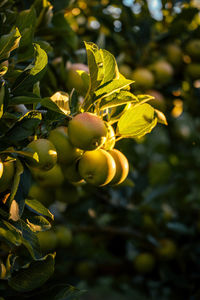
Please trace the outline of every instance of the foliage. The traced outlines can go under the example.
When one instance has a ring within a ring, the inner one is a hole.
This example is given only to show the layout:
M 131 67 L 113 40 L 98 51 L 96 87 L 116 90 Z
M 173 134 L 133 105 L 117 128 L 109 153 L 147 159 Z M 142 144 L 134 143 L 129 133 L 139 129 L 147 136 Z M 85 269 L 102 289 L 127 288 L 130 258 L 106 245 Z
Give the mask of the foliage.
M 5 0 L 0 6 L 0 156 L 2 161 L 11 160 L 15 165 L 15 174 L 8 189 L 1 193 L 0 216 L 0 255 L 1 295 L 7 299 L 22 297 L 50 299 L 85 299 L 102 297 L 126 299 L 199 299 L 199 242 L 199 164 L 199 99 L 200 94 L 199 55 L 195 50 L 200 36 L 198 2 L 184 3 L 162 1 L 162 11 L 157 10 L 157 15 L 151 9 L 150 2 L 106 1 L 19 1 Z M 66 126 L 75 115 L 86 111 L 97 115 L 106 123 L 113 126 L 116 137 L 116 147 L 127 156 L 130 167 L 129 177 L 119 186 L 113 187 L 107 186 L 98 188 L 87 184 L 72 184 L 65 179 L 64 183 L 59 183 L 59 175 L 49 188 L 36 183 L 28 164 L 29 159 L 36 159 L 26 146 L 33 140 L 48 137 L 50 131 L 60 126 Z M 151 91 L 141 84 L 134 84 L 134 70 L 145 69 L 152 73 L 154 84 Z M 38 238 L 38 232 L 51 232 L 54 238 L 52 249 L 44 249 Z M 136 258 L 144 254 L 153 260 L 149 272 L 139 272 L 147 266 L 135 266 Z M 70 243 L 59 243 L 57 236 L 60 224 L 69 230 Z M 73 80 L 69 84 L 70 69 L 75 63 L 79 64 Z M 81 89 L 77 88 L 75 82 L 81 83 Z M 191 48 L 194 40 L 195 48 Z M 84 295 L 85 290 L 91 291 Z

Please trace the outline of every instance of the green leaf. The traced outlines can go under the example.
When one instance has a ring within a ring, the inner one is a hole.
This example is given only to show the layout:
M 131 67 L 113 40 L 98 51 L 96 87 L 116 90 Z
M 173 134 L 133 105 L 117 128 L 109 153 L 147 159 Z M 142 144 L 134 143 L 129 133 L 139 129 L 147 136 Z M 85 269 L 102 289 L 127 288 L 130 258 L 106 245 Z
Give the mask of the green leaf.
M 123 89 L 125 88 L 134 82 L 134 81 L 126 79 L 126 78 L 120 76 L 120 78 L 119 79 L 115 79 L 110 82 L 108 82 L 98 88 L 94 93 L 95 97 L 95 101 L 102 99 L 112 94 L 121 89 Z
M 100 109 L 102 110 L 113 107 L 129 103 L 137 103 L 138 101 L 137 97 L 130 92 L 128 91 L 121 90 L 121 91 L 114 93 L 109 96 L 104 98 L 100 103 Z
M 7 279 L 10 278 L 13 270 L 13 267 L 17 258 L 18 257 L 11 253 L 7 256 L 6 265 L 6 271 L 7 269 L 6 277 Z
M 0 236 L 4 238 L 7 241 L 17 246 L 18 246 L 22 243 L 22 239 L 21 236 L 20 231 L 16 229 L 13 225 L 8 222 L 4 220 L 0 220 Z
M 20 220 L 14 223 L 14 225 L 19 231 L 20 229 L 22 240 L 22 244 L 26 247 L 30 254 L 31 254 L 32 258 L 36 260 L 41 258 L 40 248 L 37 236 L 30 228 L 21 218 Z
M 19 29 L 20 32 L 23 33 L 23 30 L 29 27 L 34 27 L 36 23 L 36 12 L 34 8 L 35 7 L 31 7 L 31 8 L 26 10 L 22 10 L 17 16 L 16 25 Z M 23 40 L 23 37 L 22 38 Z M 21 41 L 20 42 L 21 44 Z
M 83 290 L 80 290 L 72 286 L 68 286 L 63 289 L 55 296 L 54 300 L 79 300 L 81 295 L 85 293 L 87 291 Z
M 27 223 L 31 230 L 35 232 L 41 231 L 45 231 L 50 229 L 51 228 L 51 224 L 50 223 L 47 219 L 42 216 L 32 216 L 27 218 L 26 219 Z
M 0 139 L 2 143 L 6 143 L 8 142 L 13 144 L 17 144 L 17 142 L 25 140 L 25 139 L 31 135 L 35 134 L 35 132 L 38 126 L 42 119 L 42 114 L 37 111 L 30 111 L 23 116 L 14 124 L 12 128 L 11 128 L 6 132 L 5 136 Z M 19 129 L 20 127 L 20 131 Z
M 15 148 L 9 147 L 10 148 L 2 151 L 0 151 L 0 154 L 10 154 L 8 155 L 14 158 L 23 157 L 21 158 L 33 159 L 33 154 L 27 151 L 20 151 L 13 149 Z
M 20 96 L 19 96 L 15 97 L 14 97 L 10 99 L 9 104 L 10 105 L 14 105 L 25 104 L 23 105 L 32 104 L 36 104 L 40 102 L 41 100 L 41 98 L 37 97 Z
M 103 49 L 99 49 L 94 43 L 89 43 L 85 42 L 85 45 L 87 53 L 88 62 L 90 77 L 90 81 L 89 88 L 87 92 L 86 96 L 82 105 L 83 109 L 86 111 L 90 108 L 91 104 L 108 96 L 112 94 L 121 89 L 124 89 L 135 81 L 128 80 L 123 76 L 119 72 L 117 64 L 115 59 L 113 55 L 107 51 Z
M 104 78 L 104 61 L 103 54 L 94 43 L 89 42 L 85 42 L 85 47 L 86 47 L 88 63 L 90 78 L 90 94 L 97 89 L 100 85 Z
M 153 99 L 155 99 L 155 97 L 150 95 L 144 95 L 140 94 L 142 95 L 137 95 L 137 97 L 140 103 L 145 103 Z
M 30 9 L 21 11 L 18 15 L 16 23 L 21 33 L 22 37 L 20 41 L 20 44 L 17 53 L 17 61 L 18 63 L 24 61 L 31 60 L 34 54 L 34 48 L 32 43 L 33 43 L 34 34 L 36 23 L 37 18 L 36 17 L 36 13 L 34 8 L 33 7 Z
M 35 2 L 34 0 L 33 6 L 36 9 L 38 17 L 37 18 L 37 23 L 36 28 L 38 29 L 39 26 L 46 26 L 47 24 L 45 19 L 48 19 L 48 13 L 52 14 L 52 6 L 50 2 L 46 0 L 41 1 L 36 0 Z M 45 24 L 44 23 L 45 21 Z
M 157 118 L 155 117 L 155 113 L 154 108 L 150 105 L 145 103 L 138 105 L 132 106 L 127 110 L 124 113 L 120 118 L 118 122 L 117 129 L 117 133 L 123 137 L 126 137 L 139 138 L 150 132 L 156 126 L 157 122 Z
M 46 41 L 41 40 L 40 42 L 40 40 L 36 42 L 38 43 L 36 44 L 40 45 L 40 46 L 46 53 L 50 53 L 53 52 L 53 47 L 50 45 L 51 44 Z
M 34 199 L 26 199 L 25 202 L 26 206 L 30 209 L 34 211 L 35 213 L 40 214 L 47 217 L 51 218 L 53 221 L 54 217 L 53 215 L 45 206 L 44 207 L 42 203 Z
M 115 79 L 119 79 L 119 72 L 118 67 L 116 61 L 114 57 L 111 53 L 106 50 L 102 49 L 99 50 L 101 51 L 103 58 L 103 63 L 104 75 L 103 80 L 101 84 L 103 84 L 111 81 Z
M 0 77 L 4 76 L 7 72 L 8 71 L 8 67 L 6 66 L 0 66 Z
M 55 258 L 55 254 L 48 254 L 48 255 L 39 261 L 38 261 L 31 263 L 29 267 L 25 269 L 22 269 L 17 272 L 9 279 L 8 283 L 10 287 L 19 292 L 26 292 L 31 291 L 43 285 L 49 278 L 53 273 L 54 271 Z
M 27 46 L 32 44 L 33 40 L 35 27 L 36 21 L 36 13 L 34 8 L 33 7 L 30 9 L 21 11 L 17 16 L 16 25 L 18 28 L 22 36 L 20 41 L 19 50 L 21 50 L 21 48 L 27 47 Z
M 63 52 L 63 49 L 69 48 L 73 50 L 77 49 L 78 43 L 78 38 L 75 32 L 71 27 L 68 21 L 68 19 L 63 13 L 63 11 L 59 11 L 55 13 L 54 14 L 52 20 L 53 27 L 49 26 L 46 30 L 45 28 L 45 33 L 48 35 L 53 35 L 56 42 L 56 38 L 57 40 L 57 48 L 61 48 Z
M 25 91 L 27 91 L 31 86 L 32 88 L 34 84 L 41 79 L 44 74 L 46 70 L 46 66 L 48 62 L 48 58 L 46 52 L 42 49 L 41 49 L 39 45 L 35 43 L 34 46 L 34 52 L 35 58 L 34 65 L 29 65 L 17 78 L 12 87 L 12 90 L 13 94 L 21 94 L 23 95 Z
M 18 28 L 14 28 L 9 34 L 5 35 L 3 35 L 0 39 L 0 60 L 3 59 L 5 59 L 9 57 L 11 51 L 12 51 L 18 47 L 21 36 L 19 31 Z
M 11 189 L 10 198 L 9 197 L 10 207 L 9 214 L 9 218 L 14 221 L 18 221 L 21 216 L 22 215 L 25 203 L 24 204 L 24 199 L 17 199 L 19 200 L 18 202 L 16 198 L 15 200 L 15 196 L 17 192 L 19 186 L 20 180 L 20 178 L 23 173 L 24 169 L 22 164 L 19 159 L 17 159 L 15 165 L 15 174 Z
M 5 87 L 3 84 L 0 89 L 0 119 L 3 115 L 4 111 L 4 103 L 5 91 Z

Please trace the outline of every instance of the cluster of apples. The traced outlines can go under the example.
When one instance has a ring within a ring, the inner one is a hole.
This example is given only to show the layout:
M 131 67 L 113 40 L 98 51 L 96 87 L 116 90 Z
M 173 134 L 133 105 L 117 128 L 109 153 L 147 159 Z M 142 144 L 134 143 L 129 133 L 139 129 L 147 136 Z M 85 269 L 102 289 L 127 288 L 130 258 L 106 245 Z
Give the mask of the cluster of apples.
M 156 84 L 160 89 L 168 84 L 172 81 L 174 74 L 180 72 L 184 73 L 181 67 L 184 67 L 184 70 L 189 77 L 193 80 L 200 79 L 200 38 L 190 39 L 182 48 L 178 43 L 174 42 L 169 44 L 164 48 L 163 55 L 150 64 L 146 66 L 142 66 L 138 67 L 133 70 L 131 68 L 128 64 L 122 64 L 119 68 L 120 72 L 126 77 L 135 80 L 134 87 L 139 90 L 147 90 L 153 88 Z
M 84 182 L 97 186 L 103 186 L 109 184 L 114 186 L 120 184 L 126 179 L 129 169 L 128 159 L 119 150 L 114 149 L 115 143 L 115 132 L 112 126 L 104 121 L 98 116 L 92 113 L 85 112 L 75 115 L 69 122 L 68 127 L 60 126 L 50 131 L 48 139 L 39 139 L 31 141 L 27 148 L 33 155 L 33 159 L 27 161 L 33 176 L 38 183 L 44 187 L 54 187 L 61 185 L 66 180 L 72 183 L 77 184 Z
M 125 64 L 120 66 L 119 69 L 122 74 L 128 78 L 129 78 L 135 81 L 134 86 L 137 90 L 148 90 L 152 88 L 156 85 L 160 87 L 167 85 L 173 77 L 174 71 L 173 66 L 168 60 L 164 58 L 160 58 L 150 65 L 146 67 L 138 67 L 133 70 L 129 66 Z

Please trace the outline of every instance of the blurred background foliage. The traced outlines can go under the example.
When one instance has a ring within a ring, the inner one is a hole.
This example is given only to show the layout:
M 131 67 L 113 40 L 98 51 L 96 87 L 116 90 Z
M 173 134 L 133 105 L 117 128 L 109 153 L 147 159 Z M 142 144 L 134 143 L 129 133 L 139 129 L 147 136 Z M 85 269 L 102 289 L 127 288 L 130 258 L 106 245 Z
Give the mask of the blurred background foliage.
M 76 63 L 87 64 L 83 41 L 91 41 L 111 52 L 117 60 L 120 72 L 128 78 L 137 81 L 131 88 L 134 94 L 149 94 L 155 96 L 152 105 L 165 113 L 168 121 L 168 127 L 160 125 L 141 140 L 127 139 L 117 142 L 117 148 L 126 155 L 130 163 L 130 173 L 125 183 L 116 188 L 66 185 L 56 189 L 32 187 L 33 193 L 38 193 L 38 199 L 48 207 L 56 217 L 52 230 L 40 234 L 41 247 L 44 253 L 56 250 L 56 262 L 54 274 L 42 288 L 29 294 L 29 299 L 35 299 L 39 293 L 45 299 L 51 299 L 56 287 L 68 283 L 87 291 L 80 299 L 88 300 L 111 299 L 153 299 L 158 300 L 199 299 L 200 261 L 200 117 L 200 1 L 141 0 L 107 1 L 109 0 L 74 1 L 60 0 L 44 1 L 36 0 L 35 5 L 37 15 L 35 33 L 27 32 L 48 54 L 49 64 L 46 72 L 40 83 L 41 95 L 47 97 L 60 90 L 70 93 L 72 88 L 76 88 L 76 80 L 71 72 L 71 66 Z M 0 4 L 1 16 L 6 12 L 9 28 L 15 23 L 16 13 L 28 9 L 33 1 L 4 1 Z M 32 56 L 32 50 L 24 43 L 17 53 L 18 66 L 24 67 L 24 56 L 27 62 Z M 8 292 L 6 300 L 14 296 Z

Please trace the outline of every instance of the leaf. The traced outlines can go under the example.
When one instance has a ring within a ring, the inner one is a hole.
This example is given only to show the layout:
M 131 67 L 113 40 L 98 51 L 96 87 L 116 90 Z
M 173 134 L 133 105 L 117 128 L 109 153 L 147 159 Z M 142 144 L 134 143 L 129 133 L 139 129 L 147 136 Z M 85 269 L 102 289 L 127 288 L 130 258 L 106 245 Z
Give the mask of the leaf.
M 79 297 L 87 291 L 83 290 L 80 290 L 72 286 L 67 286 L 67 287 L 63 289 L 55 296 L 54 300 L 77 300 L 81 299 Z
M 16 199 L 15 197 L 19 186 L 20 180 L 20 178 L 23 173 L 24 169 L 22 164 L 19 159 L 17 159 L 15 165 L 15 173 L 14 178 L 11 189 L 10 198 L 9 200 L 10 202 L 9 218 L 14 221 L 18 221 L 21 216 L 22 215 L 25 203 L 23 198 L 20 198 Z
M 13 221 L 17 221 L 22 215 L 24 208 L 25 204 L 25 200 L 28 194 L 32 181 L 32 177 L 28 167 L 22 165 L 19 159 L 17 159 L 16 162 L 16 170 L 13 184 L 11 189 L 10 198 L 10 202 L 12 202 L 10 208 L 10 217 Z
M 16 24 L 16 25 L 21 33 L 22 36 L 20 41 L 19 50 L 22 50 L 20 49 L 28 46 L 31 45 L 33 40 L 35 27 L 36 21 L 36 13 L 34 8 L 33 7 L 30 9 L 24 10 L 19 13 L 17 17 Z
M 6 263 L 7 277 L 6 275 L 7 279 L 11 277 L 11 273 L 13 272 L 13 267 L 17 258 L 18 257 L 13 254 L 9 254 L 7 258 Z
M 107 51 L 103 49 L 99 49 L 94 43 L 89 43 L 85 42 L 86 51 L 87 51 L 88 62 L 90 77 L 90 81 L 89 88 L 87 92 L 86 96 L 82 105 L 83 110 L 87 111 L 90 108 L 91 104 L 112 94 L 121 89 L 125 88 L 130 85 L 134 81 L 128 80 L 119 73 L 118 67 L 115 59 L 113 55 Z
M 105 50 L 100 49 L 101 52 L 103 57 L 103 63 L 104 73 L 103 82 L 100 84 L 103 84 L 107 82 L 109 82 L 115 79 L 119 79 L 119 72 L 118 67 L 116 61 L 114 57 L 111 53 L 106 50 Z
M 14 97 L 10 99 L 9 104 L 10 105 L 14 105 L 25 104 L 23 105 L 32 104 L 36 104 L 40 102 L 41 100 L 41 98 L 37 97 L 21 96 L 16 96 L 18 97 Z
M 100 85 L 104 78 L 104 59 L 103 54 L 94 43 L 89 42 L 85 42 L 85 47 L 86 47 L 88 63 L 90 78 L 90 94 L 97 89 Z
M 51 96 L 51 97 L 47 99 L 47 98 L 42 100 L 41 103 L 41 104 L 49 109 L 59 113 L 64 114 L 66 115 L 70 113 L 69 102 L 69 96 L 67 93 L 63 92 L 56 92 L 56 93 Z
M 26 199 L 25 202 L 26 206 L 33 211 L 38 214 L 51 218 L 53 221 L 54 217 L 53 215 L 45 206 L 44 207 L 42 203 L 34 199 Z
M 39 45 L 35 43 L 34 46 L 34 54 L 35 56 L 34 65 L 29 65 L 17 78 L 14 83 L 12 87 L 12 90 L 13 94 L 22 94 L 35 84 L 35 83 L 41 79 L 44 74 L 46 70 L 46 66 L 48 62 L 48 58 L 46 52 L 42 49 L 41 49 Z
M 8 58 L 10 54 L 10 52 L 17 48 L 19 46 L 19 42 L 21 37 L 20 33 L 17 27 L 16 28 L 12 30 L 9 34 L 5 35 L 3 35 L 0 39 L 0 60 L 3 59 Z
M 15 148 L 9 147 L 8 149 L 1 151 L 0 150 L 0 154 L 10 154 L 8 155 L 14 158 L 22 157 L 23 158 L 30 159 L 34 159 L 33 154 L 27 151 L 20 151 L 13 149 Z M 23 148 L 26 149 L 28 148 Z
M 55 254 L 48 254 L 48 255 L 39 261 L 38 261 L 31 263 L 29 267 L 25 269 L 22 269 L 15 273 L 8 281 L 9 286 L 15 290 L 19 292 L 26 292 L 31 291 L 43 285 L 49 278 L 53 274 L 54 270 L 55 258 Z
M 110 82 L 108 82 L 100 86 L 94 93 L 95 97 L 95 101 L 102 99 L 112 94 L 121 89 L 123 89 L 133 83 L 134 81 L 126 79 L 126 78 L 120 76 L 120 78 L 119 79 L 115 79 Z
M 71 114 L 75 114 L 78 111 L 79 101 L 78 95 L 75 89 L 73 89 L 69 96 L 69 102 Z
M 59 11 L 55 13 L 54 12 L 52 21 L 53 27 L 48 26 L 47 34 L 53 35 L 56 41 L 56 37 L 58 42 L 57 47 L 58 48 L 60 47 L 62 50 L 63 52 L 63 49 L 69 48 L 73 50 L 77 49 L 78 43 L 78 38 L 75 32 L 71 27 L 68 21 L 68 19 L 63 13 L 63 11 Z
M 2 118 L 4 111 L 4 103 L 5 91 L 5 87 L 3 84 L 0 89 L 0 118 Z
M 7 72 L 8 71 L 8 67 L 6 66 L 1 66 L 0 64 L 0 77 L 4 76 Z
M 154 109 L 151 105 L 144 103 L 144 104 L 132 106 L 127 110 L 125 112 L 120 118 L 118 122 L 117 129 L 117 133 L 124 137 L 140 138 L 141 137 L 150 132 L 155 127 L 157 123 L 157 119 L 155 116 Z
M 140 94 L 142 95 L 137 95 L 138 101 L 139 99 L 140 104 L 143 103 L 145 103 L 153 99 L 155 99 L 155 97 L 150 95 L 144 95 Z
M 167 120 L 163 112 L 160 111 L 156 109 L 154 109 L 157 116 L 158 122 L 165 125 L 168 125 Z
M 4 118 L 5 116 L 5 112 L 7 108 L 9 100 L 9 96 L 10 97 L 8 88 L 7 84 L 3 80 L 0 90 L 0 120 L 4 114 Z
M 22 116 L 5 134 L 5 136 L 0 139 L 2 142 L 3 143 L 9 142 L 9 143 L 13 144 L 17 144 L 17 142 L 25 140 L 28 137 L 34 134 L 38 126 L 42 119 L 42 114 L 37 111 L 29 111 L 29 112 Z M 20 127 L 20 131 L 19 129 Z
M 138 101 L 137 97 L 130 92 L 122 90 L 123 91 L 121 91 L 114 93 L 107 97 L 103 99 L 100 103 L 100 109 L 103 110 L 109 108 L 114 107 L 125 104 L 130 103 L 137 103 Z
M 51 224 L 50 223 L 47 219 L 42 216 L 31 216 L 33 217 L 28 217 L 26 220 L 28 225 L 32 231 L 36 232 L 41 231 L 45 231 L 51 228 Z
M 8 222 L 4 220 L 0 220 L 0 236 L 4 238 L 7 241 L 17 246 L 19 246 L 22 242 L 20 231 L 16 229 L 13 225 Z
M 19 231 L 20 229 L 22 240 L 22 244 L 26 247 L 30 254 L 31 254 L 32 258 L 36 260 L 41 258 L 40 248 L 37 236 L 21 218 L 20 220 L 14 223 L 14 225 Z

